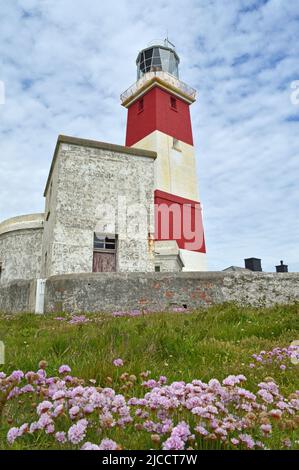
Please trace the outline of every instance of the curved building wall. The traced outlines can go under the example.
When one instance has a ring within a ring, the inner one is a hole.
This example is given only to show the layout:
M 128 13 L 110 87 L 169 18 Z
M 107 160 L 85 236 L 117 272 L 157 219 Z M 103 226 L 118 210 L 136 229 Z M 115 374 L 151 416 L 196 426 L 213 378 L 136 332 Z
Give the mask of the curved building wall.
M 0 224 L 0 265 L 1 269 L 0 278 L 0 283 L 3 284 L 16 280 L 22 280 L 35 279 L 40 277 L 41 258 L 43 231 L 44 219 L 44 214 L 33 214 L 29 215 L 16 217 L 5 221 Z

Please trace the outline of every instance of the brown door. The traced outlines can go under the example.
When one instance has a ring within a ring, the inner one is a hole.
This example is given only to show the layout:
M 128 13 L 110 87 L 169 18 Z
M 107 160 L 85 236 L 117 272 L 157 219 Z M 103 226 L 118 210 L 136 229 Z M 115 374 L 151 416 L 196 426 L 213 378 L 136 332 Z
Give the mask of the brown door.
M 116 260 L 115 253 L 110 253 L 94 252 L 93 261 L 93 272 L 115 272 L 116 270 Z

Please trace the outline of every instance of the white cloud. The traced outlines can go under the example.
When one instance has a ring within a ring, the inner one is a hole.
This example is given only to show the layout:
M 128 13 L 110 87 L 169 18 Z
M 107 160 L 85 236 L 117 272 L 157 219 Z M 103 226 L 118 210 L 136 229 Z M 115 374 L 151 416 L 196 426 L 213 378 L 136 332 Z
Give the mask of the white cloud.
M 293 270 L 299 270 L 298 177 L 299 172 L 298 107 L 291 104 L 291 83 L 299 78 L 298 64 L 299 38 L 298 28 L 299 18 L 296 3 L 279 0 L 225 0 L 221 2 L 213 0 L 158 0 L 154 2 L 120 0 L 107 2 L 71 0 L 18 0 L 14 2 L 3 2 L 0 21 L 0 79 L 6 86 L 6 104 L 0 106 L 0 219 L 23 213 L 43 210 L 42 193 L 57 137 L 60 133 L 124 144 L 126 113 L 119 103 L 119 96 L 136 78 L 135 60 L 139 49 L 153 39 L 165 37 L 167 30 L 181 57 L 181 79 L 199 90 L 199 98 L 192 110 L 193 130 L 198 152 L 198 169 L 201 196 L 204 208 L 207 246 L 211 269 L 221 269 L 231 264 L 242 265 L 244 257 L 255 256 L 263 258 L 263 268 L 270 270 L 283 258 Z

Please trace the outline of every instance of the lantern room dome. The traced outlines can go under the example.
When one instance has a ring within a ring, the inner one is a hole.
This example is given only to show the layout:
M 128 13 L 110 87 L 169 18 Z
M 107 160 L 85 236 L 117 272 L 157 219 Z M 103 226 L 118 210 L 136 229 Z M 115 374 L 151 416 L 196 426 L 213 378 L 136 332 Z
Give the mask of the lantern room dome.
M 140 79 L 144 74 L 148 72 L 152 72 L 161 71 L 166 72 L 178 78 L 179 78 L 179 65 L 180 59 L 171 43 L 167 39 L 161 43 L 157 42 L 140 51 L 137 58 L 136 62 L 137 66 L 137 79 Z

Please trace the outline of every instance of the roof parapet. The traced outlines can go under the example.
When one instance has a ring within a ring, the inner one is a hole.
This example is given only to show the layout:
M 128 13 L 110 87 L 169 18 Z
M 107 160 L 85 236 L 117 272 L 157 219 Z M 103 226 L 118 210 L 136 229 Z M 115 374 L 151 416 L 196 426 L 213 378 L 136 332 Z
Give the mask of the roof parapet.
M 61 144 L 75 145 L 84 147 L 95 148 L 114 152 L 123 153 L 127 154 L 155 159 L 157 158 L 157 153 L 152 151 L 125 146 L 118 145 L 97 141 L 62 135 L 59 135 L 57 141 L 49 173 L 44 192 L 44 198 L 46 195 L 47 191 L 57 157 L 60 145 Z
M 174 94 L 186 101 L 190 104 L 196 100 L 196 90 L 191 87 L 183 82 L 172 75 L 164 71 L 147 72 L 136 82 L 131 86 L 123 93 L 122 93 L 120 98 L 121 102 L 124 107 L 128 107 L 146 91 L 156 85 L 171 91 Z
M 43 228 L 45 213 L 39 213 L 37 214 L 30 214 L 26 215 L 18 216 L 5 220 L 0 223 L 0 235 L 11 232 L 20 230 L 39 229 Z

